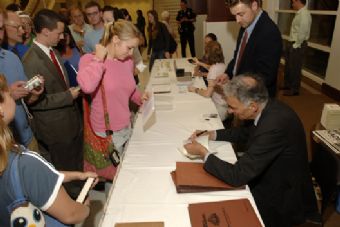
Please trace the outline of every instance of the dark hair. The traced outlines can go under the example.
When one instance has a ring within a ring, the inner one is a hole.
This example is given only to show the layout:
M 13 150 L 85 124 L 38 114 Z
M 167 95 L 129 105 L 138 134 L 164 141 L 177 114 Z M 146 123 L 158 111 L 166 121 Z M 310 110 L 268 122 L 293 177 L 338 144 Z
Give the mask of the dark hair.
M 121 19 L 125 20 L 124 14 L 123 14 L 122 10 L 121 10 L 116 7 L 114 8 L 115 12 L 115 16 L 118 18 L 115 18 L 115 21 L 119 19 Z
M 125 8 L 121 8 L 120 10 L 124 16 L 124 18 L 125 20 L 127 16 L 128 17 L 127 20 L 132 21 L 132 19 L 127 9 Z
M 217 41 L 217 36 L 213 33 L 208 33 L 205 37 L 209 38 L 213 41 Z
M 188 0 L 181 0 L 182 3 L 187 4 L 188 4 L 187 1 Z
M 306 5 L 306 0 L 300 0 L 300 2 L 304 5 Z
M 231 7 L 233 7 L 240 3 L 242 3 L 250 6 L 253 2 L 257 2 L 259 7 L 263 6 L 262 5 L 262 0 L 230 0 L 229 5 Z
M 109 5 L 105 5 L 102 10 L 103 12 L 110 11 L 114 14 L 114 8 L 113 7 Z
M 159 28 L 159 22 L 160 24 L 157 11 L 153 10 L 149 10 L 147 13 L 147 14 L 151 14 L 154 18 L 154 24 L 153 24 L 149 22 L 148 25 L 147 29 L 149 33 L 149 36 L 153 38 L 154 40 L 157 37 Z
M 99 11 L 101 11 L 101 7 L 100 7 L 99 3 L 98 3 L 95 1 L 91 1 L 87 3 L 84 8 L 86 9 L 89 8 L 93 7 L 97 7 Z
M 21 11 L 21 9 L 20 5 L 19 5 L 15 3 L 10 3 L 12 4 L 7 5 L 6 9 L 5 7 L 6 10 L 16 12 L 17 11 Z
M 40 33 L 41 32 L 43 28 L 48 28 L 46 29 L 52 30 L 57 28 L 57 22 L 63 22 L 62 19 L 59 14 L 51 10 L 47 9 L 42 9 L 36 14 L 33 20 L 33 22 L 36 33 Z
M 136 12 L 138 16 L 143 16 L 143 14 L 142 10 L 138 9 Z
M 55 48 L 59 51 L 62 55 L 65 54 L 67 45 L 71 48 L 72 49 L 76 47 L 77 48 L 76 44 L 69 28 L 67 27 L 69 26 L 64 26 L 64 35 L 67 35 L 69 36 L 69 40 L 70 42 L 68 45 L 67 42 L 66 36 L 63 38 L 65 39 L 60 39 L 60 40 Z

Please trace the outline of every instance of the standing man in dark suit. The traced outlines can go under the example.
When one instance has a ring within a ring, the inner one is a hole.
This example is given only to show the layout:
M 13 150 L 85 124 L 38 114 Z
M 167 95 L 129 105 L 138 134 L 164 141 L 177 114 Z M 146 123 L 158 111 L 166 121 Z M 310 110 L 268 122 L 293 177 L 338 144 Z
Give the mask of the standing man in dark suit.
M 219 130 L 215 132 L 209 132 L 209 139 L 222 140 L 233 142 L 245 142 L 247 149 L 243 156 L 234 164 L 229 163 L 220 159 L 194 140 L 198 131 L 192 137 L 192 143 L 184 146 L 189 153 L 199 155 L 205 161 L 204 168 L 208 173 L 229 184 L 236 187 L 248 184 L 253 195 L 257 206 L 266 227 L 289 227 L 295 224 L 302 224 L 306 218 L 318 213 L 308 165 L 305 135 L 303 125 L 294 111 L 279 101 L 268 99 L 268 92 L 261 78 L 254 75 L 240 75 L 232 79 L 226 86 L 226 100 L 229 107 L 228 111 L 243 120 L 255 120 L 251 126 Z
M 230 6 L 230 10 L 233 15 L 235 15 L 237 23 L 241 25 L 233 58 L 228 65 L 226 71 L 226 75 L 220 77 L 219 80 L 225 82 L 233 77 L 233 76 L 249 72 L 257 74 L 263 78 L 269 93 L 270 98 L 276 96 L 276 87 L 278 70 L 282 49 L 282 41 L 280 32 L 274 22 L 270 18 L 267 13 L 261 9 L 262 1 L 260 0 L 231 0 Z
M 185 58 L 186 56 L 186 48 L 187 42 L 189 43 L 190 53 L 191 51 L 191 56 L 194 57 L 196 56 L 195 49 L 195 45 L 194 32 L 195 28 L 193 22 L 197 21 L 196 20 L 196 15 L 193 11 L 192 9 L 187 7 L 187 1 L 185 0 L 181 0 L 180 5 L 181 9 L 178 13 L 176 19 L 177 22 L 179 26 L 178 30 L 180 35 L 182 57 Z
M 83 155 L 82 151 L 83 141 L 83 130 L 81 116 L 75 101 L 79 94 L 79 89 L 73 87 L 69 87 L 69 81 L 67 73 L 62 63 L 61 56 L 53 49 L 63 37 L 64 31 L 64 24 L 58 14 L 50 10 L 44 9 L 37 13 L 33 20 L 36 33 L 36 38 L 31 47 L 26 54 L 23 60 L 24 69 L 28 78 L 31 78 L 37 74 L 43 75 L 45 82 L 45 90 L 34 104 L 30 105 L 30 109 L 33 115 L 32 127 L 39 144 L 39 148 L 43 156 L 53 164 L 58 170 L 77 171 L 82 171 L 83 161 Z M 65 185 L 71 197 L 77 196 L 80 188 L 73 185 Z

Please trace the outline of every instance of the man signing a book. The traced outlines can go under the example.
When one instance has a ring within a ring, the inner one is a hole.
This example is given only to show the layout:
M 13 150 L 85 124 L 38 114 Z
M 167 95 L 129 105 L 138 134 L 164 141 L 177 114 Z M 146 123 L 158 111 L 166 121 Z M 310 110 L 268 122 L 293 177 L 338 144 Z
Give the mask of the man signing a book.
M 226 183 L 236 187 L 248 184 L 260 213 L 266 227 L 287 227 L 303 223 L 307 220 L 320 221 L 308 166 L 306 143 L 304 128 L 298 116 L 291 108 L 277 100 L 268 98 L 268 92 L 262 79 L 256 75 L 239 75 L 231 80 L 226 86 L 226 101 L 228 105 L 228 112 L 241 120 L 254 121 L 241 127 L 206 132 L 211 140 L 235 142 L 246 144 L 246 150 L 243 156 L 234 164 L 229 163 L 218 158 L 195 140 L 200 131 L 196 131 L 191 137 L 192 143 L 186 144 L 185 148 L 190 154 L 199 155 L 204 161 L 204 170 Z

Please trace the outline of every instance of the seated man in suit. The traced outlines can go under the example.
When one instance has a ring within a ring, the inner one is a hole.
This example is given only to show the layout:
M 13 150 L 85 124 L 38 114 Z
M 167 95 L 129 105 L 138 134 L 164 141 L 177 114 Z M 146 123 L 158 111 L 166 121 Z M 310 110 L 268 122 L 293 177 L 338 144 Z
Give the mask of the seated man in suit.
M 258 208 L 266 227 L 286 227 L 302 223 L 308 218 L 318 216 L 315 196 L 313 190 L 308 165 L 305 135 L 303 126 L 299 118 L 294 111 L 284 104 L 276 100 L 269 99 L 267 90 L 261 78 L 255 75 L 240 75 L 231 79 L 226 88 L 226 100 L 229 106 L 228 111 L 243 120 L 254 120 L 253 124 L 247 127 L 226 129 L 208 132 L 211 139 L 246 143 L 246 152 L 234 165 L 218 158 L 201 145 L 195 141 L 197 132 L 192 135 L 192 143 L 184 146 L 190 154 L 200 155 L 204 162 L 204 168 L 208 173 L 233 186 L 240 186 L 248 184 L 253 195 Z
M 269 96 L 273 98 L 276 94 L 276 86 L 278 70 L 282 49 L 282 43 L 281 34 L 277 26 L 265 11 L 261 9 L 262 0 L 230 0 L 230 10 L 233 15 L 235 15 L 236 21 L 241 27 L 237 39 L 237 43 L 232 60 L 229 63 L 225 73 L 219 78 L 223 83 L 234 76 L 249 72 L 257 74 L 262 77 L 268 90 Z

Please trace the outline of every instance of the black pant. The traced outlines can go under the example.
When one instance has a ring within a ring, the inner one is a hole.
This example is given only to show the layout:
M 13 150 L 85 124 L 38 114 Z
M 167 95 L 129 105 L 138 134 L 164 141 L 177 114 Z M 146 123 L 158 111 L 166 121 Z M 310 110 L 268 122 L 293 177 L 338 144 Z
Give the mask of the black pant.
M 284 82 L 284 86 L 288 88 L 292 91 L 295 92 L 299 92 L 301 79 L 301 72 L 304 54 L 307 47 L 307 42 L 305 41 L 301 44 L 301 48 L 293 48 L 293 43 L 289 43 L 286 49 L 285 58 L 285 63 Z
M 49 145 L 45 144 L 41 141 L 38 141 L 39 145 L 39 150 L 42 156 L 48 161 L 52 163 L 57 170 L 62 171 L 83 171 L 83 131 L 81 131 L 78 136 L 71 141 L 70 142 L 66 142 Z M 72 181 L 64 184 L 64 186 L 69 195 L 75 200 L 79 194 L 82 187 L 82 183 L 78 181 Z
M 194 57 L 196 56 L 195 51 L 195 47 L 194 32 L 182 32 L 184 33 L 180 33 L 181 49 L 182 57 L 185 58 L 186 56 L 186 47 L 187 41 L 189 44 L 190 52 L 192 57 Z

